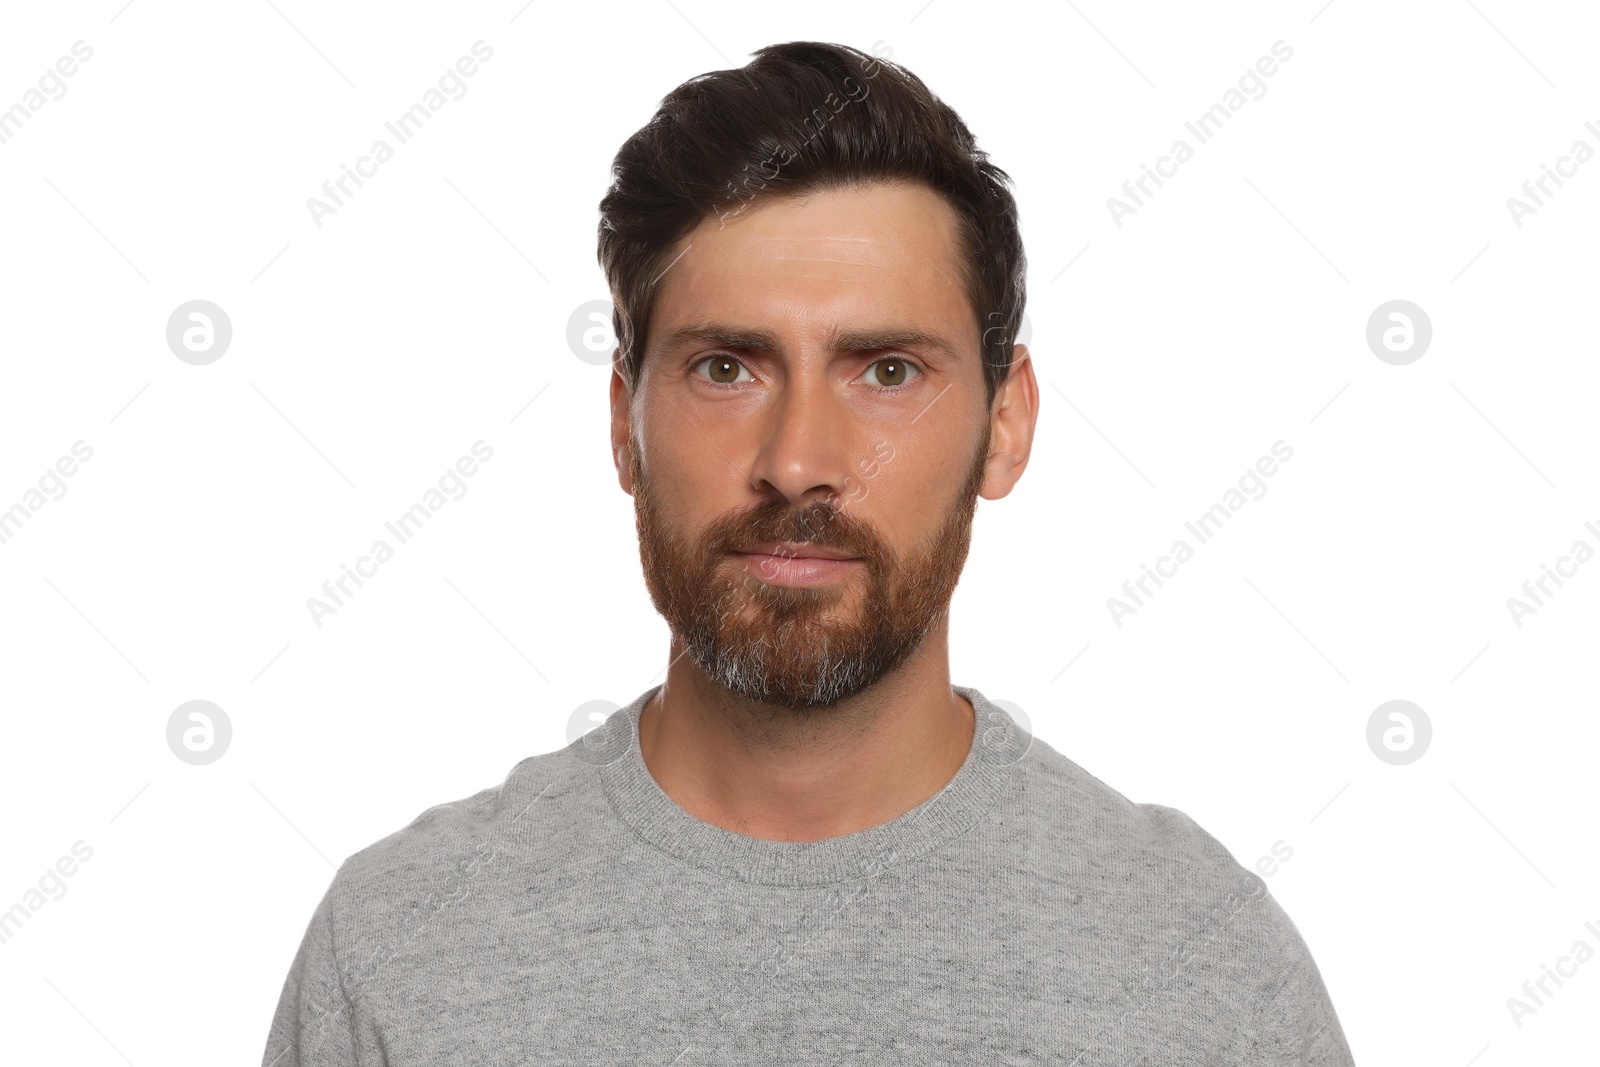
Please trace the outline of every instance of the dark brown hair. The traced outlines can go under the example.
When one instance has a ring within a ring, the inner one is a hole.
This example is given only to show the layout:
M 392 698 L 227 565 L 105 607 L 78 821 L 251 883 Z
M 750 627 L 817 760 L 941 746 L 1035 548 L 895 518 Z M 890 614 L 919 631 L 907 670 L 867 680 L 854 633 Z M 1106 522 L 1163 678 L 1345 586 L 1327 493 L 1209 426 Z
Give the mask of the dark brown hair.
M 612 184 L 600 204 L 598 257 L 613 295 L 618 370 L 631 391 L 641 374 L 656 281 L 669 266 L 674 245 L 706 217 L 732 217 L 760 196 L 798 196 L 829 188 L 871 181 L 917 181 L 939 192 L 958 214 L 963 253 L 962 280 L 976 317 L 989 401 L 1008 373 L 1025 303 L 1025 260 L 1009 175 L 990 162 L 960 117 L 905 68 L 847 46 L 815 42 L 792 42 L 760 48 L 745 67 L 699 74 L 667 94 L 653 118 L 622 145 L 612 164 Z

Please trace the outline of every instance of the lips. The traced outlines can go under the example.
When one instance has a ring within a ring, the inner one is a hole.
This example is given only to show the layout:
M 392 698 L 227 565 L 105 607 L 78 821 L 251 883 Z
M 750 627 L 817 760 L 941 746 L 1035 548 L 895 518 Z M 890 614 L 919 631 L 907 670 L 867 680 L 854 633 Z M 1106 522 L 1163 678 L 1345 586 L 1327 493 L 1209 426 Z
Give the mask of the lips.
M 781 558 L 815 559 L 826 560 L 851 560 L 860 558 L 851 553 L 831 547 L 808 542 L 799 543 L 791 542 L 767 542 L 737 550 L 740 554 L 773 556 Z
M 807 543 L 770 542 L 730 553 L 748 574 L 768 585 L 802 588 L 827 586 L 859 571 L 865 566 L 864 561 L 833 548 Z

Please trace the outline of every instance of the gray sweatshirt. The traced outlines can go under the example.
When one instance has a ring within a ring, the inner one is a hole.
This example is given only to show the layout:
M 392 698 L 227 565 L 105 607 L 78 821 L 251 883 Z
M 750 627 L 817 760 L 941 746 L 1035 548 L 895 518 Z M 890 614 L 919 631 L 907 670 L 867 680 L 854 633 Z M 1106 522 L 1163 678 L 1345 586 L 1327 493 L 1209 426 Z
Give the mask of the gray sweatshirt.
M 425 811 L 406 827 L 346 859 L 314 912 L 282 992 L 263 1058 L 264 1067 L 596 1065 L 884 1065 L 1025 1064 L 1225 1067 L 1352 1064 L 1350 1053 L 1321 976 L 1300 934 L 1259 878 L 1181 811 L 1129 801 L 1022 728 L 975 689 L 953 686 L 978 712 L 974 744 L 952 781 L 921 805 L 876 828 L 814 842 L 768 841 L 731 832 L 693 818 L 656 785 L 639 751 L 637 719 L 653 688 L 567 748 L 521 760 L 502 785 Z

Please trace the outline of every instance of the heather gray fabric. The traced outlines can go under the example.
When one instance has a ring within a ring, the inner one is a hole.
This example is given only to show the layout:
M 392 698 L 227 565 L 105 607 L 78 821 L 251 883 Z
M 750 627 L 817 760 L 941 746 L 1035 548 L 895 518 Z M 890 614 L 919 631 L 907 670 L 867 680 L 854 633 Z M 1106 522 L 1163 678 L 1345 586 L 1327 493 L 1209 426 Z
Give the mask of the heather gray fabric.
M 652 688 L 583 740 L 516 764 L 503 785 L 426 811 L 407 827 L 346 859 L 314 914 L 284 987 L 262 1063 L 271 1067 L 501 1065 L 722 1065 L 1049 1064 L 1219 1067 L 1352 1064 L 1347 1045 L 1319 973 L 1297 929 L 1260 881 L 1181 811 L 1128 800 L 1022 729 L 974 688 L 955 687 L 979 712 L 974 744 L 952 782 L 925 803 L 883 826 L 818 842 L 773 842 L 732 833 L 693 818 L 657 786 L 639 752 L 636 720 Z

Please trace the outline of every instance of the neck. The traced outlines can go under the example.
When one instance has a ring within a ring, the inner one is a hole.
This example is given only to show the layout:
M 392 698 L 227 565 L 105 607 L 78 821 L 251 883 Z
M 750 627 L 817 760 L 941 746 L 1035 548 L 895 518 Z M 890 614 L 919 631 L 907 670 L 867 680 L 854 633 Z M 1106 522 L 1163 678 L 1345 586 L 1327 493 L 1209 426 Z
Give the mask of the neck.
M 947 614 L 900 668 L 866 690 L 830 707 L 798 710 L 747 701 L 710 681 L 674 637 L 667 680 L 639 714 L 640 747 L 647 767 L 660 788 L 689 814 L 726 830 L 769 840 L 814 841 L 868 829 L 889 821 L 919 805 L 945 786 L 964 762 L 974 740 L 975 714 L 970 703 L 951 689 L 948 662 L 948 618 Z

